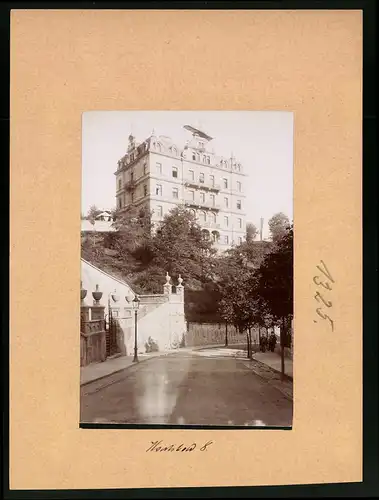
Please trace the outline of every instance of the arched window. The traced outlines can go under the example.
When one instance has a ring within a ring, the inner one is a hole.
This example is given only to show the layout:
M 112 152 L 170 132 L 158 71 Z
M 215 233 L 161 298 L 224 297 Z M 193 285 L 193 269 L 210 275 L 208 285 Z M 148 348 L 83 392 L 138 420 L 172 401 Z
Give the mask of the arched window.
M 192 160 L 195 161 L 196 161 L 196 155 L 193 151 L 192 156 Z
M 209 231 L 205 229 L 202 230 L 202 235 L 204 239 L 208 240 L 210 237 Z
M 202 159 L 203 163 L 206 163 L 207 158 L 204 154 Z
M 210 164 L 210 158 L 209 155 L 206 159 L 207 164 Z
M 200 211 L 199 214 L 199 219 L 200 223 L 205 223 L 206 221 L 206 213 L 204 211 Z
M 214 242 L 218 242 L 220 237 L 220 233 L 219 235 L 218 231 L 212 231 L 212 241 Z
M 196 211 L 193 209 L 190 210 L 191 215 L 193 215 L 196 219 Z
M 217 223 L 216 222 L 216 214 L 212 212 L 210 212 L 209 215 L 209 222 L 213 224 Z

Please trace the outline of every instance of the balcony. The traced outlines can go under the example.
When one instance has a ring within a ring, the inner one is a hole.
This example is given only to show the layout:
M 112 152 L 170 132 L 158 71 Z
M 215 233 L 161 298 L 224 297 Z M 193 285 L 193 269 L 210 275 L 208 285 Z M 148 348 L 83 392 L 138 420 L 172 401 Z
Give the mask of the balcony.
M 207 229 L 220 229 L 220 224 L 213 222 L 201 222 L 200 224 L 202 228 Z
M 222 187 L 218 184 L 213 183 L 209 182 L 201 182 L 201 181 L 185 179 L 184 183 L 186 187 L 190 187 L 198 189 L 200 188 L 205 190 L 219 192 L 221 188 Z
M 204 209 L 214 211 L 220 211 L 220 207 L 217 203 L 216 205 L 211 202 L 204 202 L 191 200 L 185 200 L 184 202 L 185 206 L 190 207 L 196 209 Z
M 125 191 L 130 192 L 134 190 L 136 185 L 136 181 L 134 180 L 130 180 L 124 184 Z

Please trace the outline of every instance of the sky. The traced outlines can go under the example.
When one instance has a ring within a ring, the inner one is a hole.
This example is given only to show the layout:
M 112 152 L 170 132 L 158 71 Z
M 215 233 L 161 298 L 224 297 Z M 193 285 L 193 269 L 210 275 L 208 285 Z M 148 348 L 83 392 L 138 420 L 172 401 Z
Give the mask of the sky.
M 264 221 L 264 236 L 268 236 L 267 222 L 275 213 L 284 212 L 292 222 L 293 216 L 293 113 L 268 111 L 136 111 L 90 111 L 82 114 L 82 213 L 86 214 L 91 205 L 95 205 L 101 209 L 111 209 L 115 207 L 115 175 L 118 160 L 126 153 L 129 133 L 135 135 L 137 143 L 149 137 L 154 129 L 156 135 L 165 135 L 171 137 L 180 148 L 192 135 L 182 127 L 186 125 L 191 125 L 201 129 L 214 138 L 208 145 L 217 155 L 229 157 L 232 153 L 243 166 L 243 172 L 249 176 L 245 180 L 245 201 L 246 221 L 254 223 L 259 229 L 261 217 Z

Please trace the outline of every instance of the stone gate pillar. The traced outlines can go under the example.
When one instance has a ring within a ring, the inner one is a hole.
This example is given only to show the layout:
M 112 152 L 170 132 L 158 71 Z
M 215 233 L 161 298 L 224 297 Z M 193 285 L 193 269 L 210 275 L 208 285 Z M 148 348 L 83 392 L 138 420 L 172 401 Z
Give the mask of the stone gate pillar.
M 163 287 L 165 296 L 166 295 L 171 295 L 172 293 L 172 289 L 171 278 L 167 271 L 166 276 L 166 282 L 164 286 Z

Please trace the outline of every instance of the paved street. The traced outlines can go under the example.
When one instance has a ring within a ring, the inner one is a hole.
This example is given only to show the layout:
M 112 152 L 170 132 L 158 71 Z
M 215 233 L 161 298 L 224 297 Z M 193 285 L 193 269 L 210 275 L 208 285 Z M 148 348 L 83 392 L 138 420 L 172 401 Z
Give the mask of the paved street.
M 243 360 L 230 357 L 219 357 L 203 351 L 202 353 L 190 352 L 178 352 L 169 356 L 156 357 L 98 381 L 86 385 L 81 388 L 81 422 L 96 423 L 168 424 L 207 425 L 292 426 L 292 401 L 286 397 L 276 388 L 250 370 Z

